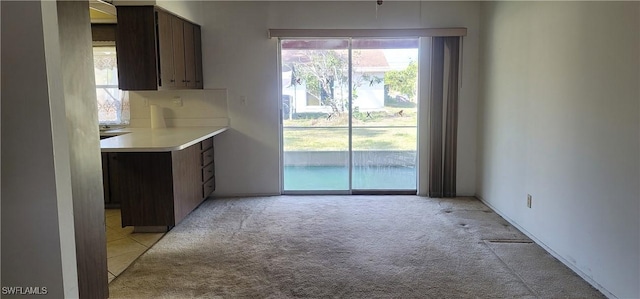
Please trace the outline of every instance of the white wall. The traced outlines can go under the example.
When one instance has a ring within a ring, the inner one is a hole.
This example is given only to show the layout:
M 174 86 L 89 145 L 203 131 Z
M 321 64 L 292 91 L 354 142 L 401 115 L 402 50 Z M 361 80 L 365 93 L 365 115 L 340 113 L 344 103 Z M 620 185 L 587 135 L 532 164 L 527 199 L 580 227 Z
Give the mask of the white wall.
M 640 2 L 497 2 L 484 4 L 481 26 L 482 30 L 480 63 L 481 93 L 479 104 L 478 159 L 477 192 L 487 203 L 538 241 L 608 295 L 623 298 L 640 298 L 640 216 L 640 173 L 639 100 Z M 526 207 L 526 194 L 533 195 L 532 209 Z
M 2 1 L 2 40 L 12 43 L 2 43 L 2 199 L 1 205 L 2 269 L 2 286 L 46 287 L 48 298 L 78 298 L 78 280 L 76 268 L 75 241 L 68 131 L 65 113 L 65 102 L 59 44 L 56 2 L 48 1 Z
M 216 163 L 217 195 L 235 195 L 280 194 L 279 164 L 279 136 L 277 39 L 267 39 L 267 29 L 272 28 L 292 29 L 372 28 L 459 27 L 468 27 L 468 35 L 464 41 L 464 62 L 459 114 L 458 195 L 473 195 L 475 191 L 476 100 L 477 88 L 476 80 L 478 47 L 479 3 L 467 2 L 407 2 L 385 1 L 376 14 L 375 1 L 313 2 L 309 1 L 259 2 L 223 2 L 213 1 L 203 3 L 204 19 L 202 31 L 203 44 L 204 80 L 206 88 L 228 88 L 229 112 L 231 130 L 219 136 L 216 145 Z

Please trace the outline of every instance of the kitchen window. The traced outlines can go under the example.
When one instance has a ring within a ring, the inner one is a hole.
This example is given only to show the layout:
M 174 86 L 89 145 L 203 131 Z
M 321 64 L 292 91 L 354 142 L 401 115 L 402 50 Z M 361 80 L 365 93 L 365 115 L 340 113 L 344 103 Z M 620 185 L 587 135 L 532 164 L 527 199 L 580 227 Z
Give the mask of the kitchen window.
M 118 89 L 117 62 L 115 46 L 93 46 L 94 62 L 94 69 L 96 86 L 98 113 L 99 125 L 103 126 L 122 125 L 128 125 L 130 118 L 130 109 L 128 91 L 123 91 Z

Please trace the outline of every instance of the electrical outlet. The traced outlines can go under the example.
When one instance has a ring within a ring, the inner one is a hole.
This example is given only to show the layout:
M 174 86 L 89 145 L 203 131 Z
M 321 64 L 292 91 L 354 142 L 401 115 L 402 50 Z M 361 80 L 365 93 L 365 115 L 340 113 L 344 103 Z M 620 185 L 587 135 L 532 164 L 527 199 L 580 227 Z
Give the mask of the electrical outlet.
M 183 102 L 181 98 L 182 97 L 174 97 L 173 100 L 173 105 L 177 107 L 181 107 L 183 106 Z
M 529 194 L 527 194 L 527 207 L 530 208 L 532 207 L 532 196 Z
M 241 105 L 246 106 L 247 106 L 247 97 L 245 96 L 240 96 L 240 101 Z
M 145 98 L 144 97 L 143 102 L 144 107 L 149 107 L 149 100 Z

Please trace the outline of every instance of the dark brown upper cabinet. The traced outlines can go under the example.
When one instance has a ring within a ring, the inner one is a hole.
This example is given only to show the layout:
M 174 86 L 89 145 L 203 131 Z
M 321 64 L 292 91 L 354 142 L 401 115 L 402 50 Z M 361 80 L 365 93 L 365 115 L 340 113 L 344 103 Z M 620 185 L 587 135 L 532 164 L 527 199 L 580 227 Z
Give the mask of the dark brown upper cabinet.
M 201 29 L 199 25 L 189 22 L 155 6 L 117 6 L 118 22 L 116 40 L 116 49 L 118 61 L 119 88 L 123 90 L 156 90 L 179 89 L 203 89 L 202 71 Z
M 116 36 L 117 26 L 116 24 L 91 24 L 92 41 L 97 42 L 114 42 L 114 44 L 116 40 Z

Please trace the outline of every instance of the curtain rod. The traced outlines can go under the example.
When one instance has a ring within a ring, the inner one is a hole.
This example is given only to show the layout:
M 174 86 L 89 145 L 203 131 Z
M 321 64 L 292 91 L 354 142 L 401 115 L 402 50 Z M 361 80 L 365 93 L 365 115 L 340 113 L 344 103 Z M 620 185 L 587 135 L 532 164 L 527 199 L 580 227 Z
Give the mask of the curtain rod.
M 452 28 L 421 28 L 399 29 L 268 29 L 268 38 L 313 38 L 336 37 L 378 38 L 401 37 L 427 37 L 450 36 L 466 36 L 467 32 L 467 28 L 461 27 L 456 27 Z

